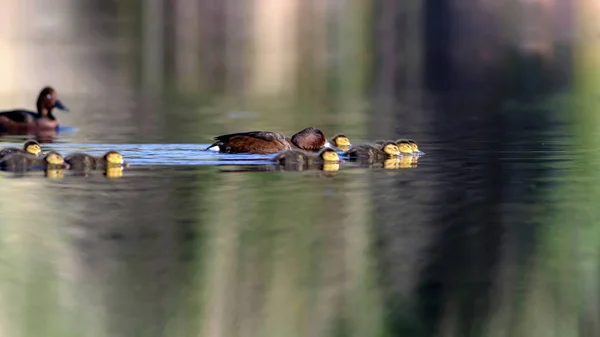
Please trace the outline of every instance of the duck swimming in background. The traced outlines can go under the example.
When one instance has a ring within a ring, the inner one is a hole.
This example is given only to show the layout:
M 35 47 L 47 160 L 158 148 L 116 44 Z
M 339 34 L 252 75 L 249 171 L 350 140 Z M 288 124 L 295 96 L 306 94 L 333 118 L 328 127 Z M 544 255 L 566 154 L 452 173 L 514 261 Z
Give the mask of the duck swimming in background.
M 354 146 L 348 151 L 344 153 L 347 157 L 354 159 L 368 159 L 371 161 L 380 161 L 390 157 L 401 155 L 397 145 L 391 141 L 387 141 L 380 145 L 378 144 L 363 144 Z
M 43 154 L 41 147 L 37 141 L 31 140 L 27 140 L 24 144 L 23 148 L 21 149 L 14 147 L 10 147 L 0 150 L 0 160 L 12 154 L 18 153 L 23 154 L 30 154 L 36 156 L 44 155 Z
M 293 135 L 290 139 L 281 134 L 275 132 L 259 131 L 246 132 L 223 135 L 213 138 L 217 141 L 210 145 L 206 150 L 211 150 L 215 149 L 223 153 L 232 153 L 271 154 L 293 149 L 297 149 L 314 152 L 321 150 L 327 143 L 326 137 L 321 130 L 312 127 L 308 127 Z
M 37 157 L 29 154 L 15 153 L 7 156 L 0 161 L 0 169 L 8 171 L 14 171 L 21 172 L 39 169 L 48 170 L 55 169 L 66 168 L 68 167 L 63 158 L 58 152 L 50 151 L 42 158 Z
M 109 151 L 100 157 L 93 156 L 85 153 L 73 153 L 65 157 L 65 161 L 69 166 L 71 170 L 79 171 L 83 171 L 100 169 L 121 168 L 129 165 L 124 160 L 122 155 L 116 151 Z
M 343 151 L 348 151 L 351 144 L 349 138 L 343 134 L 340 133 L 335 135 L 331 138 L 331 142 L 333 146 Z
M 0 130 L 15 131 L 27 131 L 31 129 L 38 130 L 53 130 L 58 128 L 59 124 L 56 118 L 53 114 L 53 109 L 56 108 L 65 111 L 70 111 L 58 98 L 56 91 L 50 87 L 44 87 L 39 94 L 36 104 L 37 111 L 33 111 L 20 109 L 5 111 L 0 112 Z

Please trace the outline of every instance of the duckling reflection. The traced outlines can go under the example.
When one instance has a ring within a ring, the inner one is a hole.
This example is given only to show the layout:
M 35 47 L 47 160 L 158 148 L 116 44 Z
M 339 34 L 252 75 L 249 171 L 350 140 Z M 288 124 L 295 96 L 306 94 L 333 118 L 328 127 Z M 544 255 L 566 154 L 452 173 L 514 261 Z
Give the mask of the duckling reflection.
M 49 179 L 58 180 L 63 179 L 64 177 L 64 169 L 62 168 L 47 168 L 44 172 L 46 177 Z
M 412 168 L 417 167 L 417 162 L 418 156 L 400 156 L 402 157 L 397 157 L 385 159 L 383 163 L 383 167 L 386 169 L 391 169 Z
M 19 154 L 28 154 L 32 155 L 37 156 L 43 155 L 40 144 L 34 140 L 27 140 L 24 144 L 22 149 L 14 147 L 8 147 L 0 150 L 0 160 L 8 156 L 9 155 L 18 153 Z
M 37 157 L 30 154 L 15 153 L 6 157 L 0 161 L 0 169 L 8 171 L 12 171 L 21 172 L 33 170 L 43 170 L 64 168 L 68 167 L 63 158 L 58 152 L 50 151 L 42 158 Z
M 339 134 L 334 135 L 331 140 L 331 144 L 338 149 L 342 151 L 348 151 L 351 145 L 349 138 L 343 134 L 341 133 L 337 133 Z
M 108 178 L 121 178 L 123 175 L 123 167 L 112 167 L 108 166 L 105 168 L 104 175 Z
M 97 157 L 84 153 L 74 153 L 67 156 L 64 160 L 70 165 L 70 169 L 76 171 L 86 171 L 107 168 L 122 168 L 123 166 L 127 167 L 129 165 L 124 160 L 122 155 L 116 151 L 108 151 L 101 157 Z

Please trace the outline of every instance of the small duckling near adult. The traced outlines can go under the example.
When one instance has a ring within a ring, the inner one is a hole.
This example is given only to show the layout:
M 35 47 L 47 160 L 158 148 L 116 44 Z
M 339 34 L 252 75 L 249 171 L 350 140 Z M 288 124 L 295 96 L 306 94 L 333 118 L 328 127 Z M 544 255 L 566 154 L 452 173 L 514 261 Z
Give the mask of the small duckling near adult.
M 341 150 L 342 151 L 348 151 L 351 145 L 349 138 L 345 135 L 341 133 L 338 133 L 331 138 L 331 142 L 330 143 L 336 148 Z
M 64 168 L 68 168 L 68 164 L 66 164 L 63 157 L 58 152 L 50 151 L 42 158 L 34 156 L 30 154 L 16 153 L 7 156 L 0 161 L 0 169 L 8 171 L 19 171 L 21 172 L 33 170 L 43 170 Z
M 334 150 L 330 148 L 324 148 L 317 154 L 301 150 L 289 150 L 279 153 L 273 160 L 283 167 L 286 170 L 293 170 L 300 171 L 309 168 L 314 168 L 323 164 L 335 163 L 339 163 L 340 159 L 338 153 Z
M 424 152 L 420 151 L 417 144 L 414 140 L 410 139 L 405 140 L 410 144 L 413 151 L 413 154 L 417 155 L 424 154 Z
M 30 154 L 36 156 L 43 155 L 40 144 L 34 140 L 27 140 L 24 144 L 22 149 L 14 147 L 8 147 L 0 150 L 0 160 L 9 155 L 17 153 L 22 154 Z
M 398 147 L 393 141 L 388 141 L 380 145 L 376 144 L 362 144 L 357 146 L 353 146 L 350 150 L 345 153 L 345 155 L 352 159 L 367 159 L 370 161 L 381 161 L 387 158 L 398 156 L 400 153 Z
M 84 171 L 108 168 L 115 167 L 119 167 L 128 166 L 128 164 L 124 161 L 123 157 L 119 152 L 115 151 L 107 151 L 104 155 L 100 157 L 94 156 L 84 153 L 73 153 L 68 155 L 65 160 L 69 165 L 71 170 L 78 171 Z
M 400 139 L 395 142 L 398 147 L 400 154 L 405 155 L 411 155 L 414 153 L 412 144 L 407 140 L 403 139 Z

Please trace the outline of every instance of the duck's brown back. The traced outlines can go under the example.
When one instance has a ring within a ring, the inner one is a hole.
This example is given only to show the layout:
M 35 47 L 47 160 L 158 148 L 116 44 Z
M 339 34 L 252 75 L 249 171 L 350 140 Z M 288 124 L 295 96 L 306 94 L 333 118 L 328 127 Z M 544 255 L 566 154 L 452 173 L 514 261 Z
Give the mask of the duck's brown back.
M 210 146 L 211 147 L 218 146 L 220 152 L 229 153 L 241 153 L 264 154 L 272 154 L 291 149 L 291 145 L 289 139 L 282 135 L 275 132 L 253 131 L 251 132 L 238 133 L 219 136 L 214 138 L 217 141 Z

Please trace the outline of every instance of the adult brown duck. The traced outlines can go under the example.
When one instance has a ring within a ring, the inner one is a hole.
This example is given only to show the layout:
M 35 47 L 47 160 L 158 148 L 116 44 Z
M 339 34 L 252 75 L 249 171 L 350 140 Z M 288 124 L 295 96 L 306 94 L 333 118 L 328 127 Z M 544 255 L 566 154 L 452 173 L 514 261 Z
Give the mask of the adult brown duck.
M 293 135 L 291 139 L 279 133 L 266 131 L 256 131 L 228 134 L 215 137 L 216 142 L 210 145 L 206 150 L 216 150 L 223 153 L 232 153 L 271 154 L 293 149 L 298 149 L 313 152 L 317 152 L 327 145 L 327 141 L 325 135 L 321 130 L 313 127 L 308 127 Z

